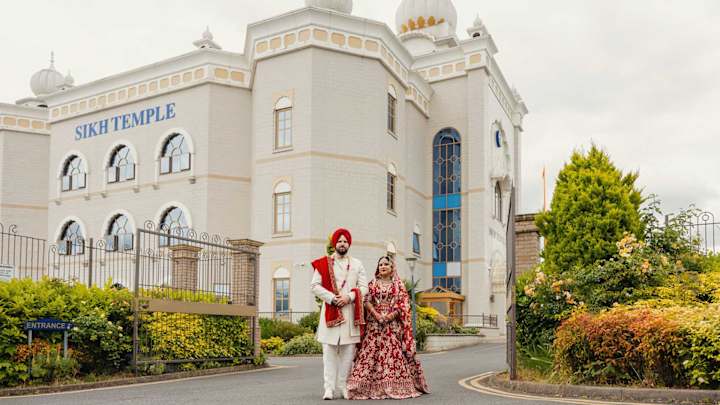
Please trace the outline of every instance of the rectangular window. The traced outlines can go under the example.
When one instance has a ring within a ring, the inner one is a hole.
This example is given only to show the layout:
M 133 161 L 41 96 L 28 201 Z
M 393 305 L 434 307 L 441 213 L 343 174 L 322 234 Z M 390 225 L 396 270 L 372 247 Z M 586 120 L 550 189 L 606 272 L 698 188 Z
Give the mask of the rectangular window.
M 290 209 L 291 197 L 290 193 L 278 193 L 274 195 L 274 233 L 288 233 L 291 229 L 291 213 Z
M 274 313 L 283 313 L 289 311 L 289 287 L 290 279 L 274 279 Z
M 275 110 L 275 149 L 282 149 L 292 147 L 292 108 L 285 108 L 287 109 Z
M 396 208 L 395 194 L 396 186 L 396 176 L 389 172 L 387 174 L 387 209 L 391 211 L 395 212 Z
M 414 232 L 412 237 L 412 241 L 413 253 L 418 255 L 421 254 L 420 243 L 420 234 Z
M 387 127 L 390 132 L 394 134 L 396 133 L 396 99 L 390 94 L 388 94 L 388 98 L 387 121 Z
M 167 174 L 190 170 L 191 166 L 191 156 L 189 153 L 185 153 L 185 154 L 162 157 L 160 161 L 160 174 Z

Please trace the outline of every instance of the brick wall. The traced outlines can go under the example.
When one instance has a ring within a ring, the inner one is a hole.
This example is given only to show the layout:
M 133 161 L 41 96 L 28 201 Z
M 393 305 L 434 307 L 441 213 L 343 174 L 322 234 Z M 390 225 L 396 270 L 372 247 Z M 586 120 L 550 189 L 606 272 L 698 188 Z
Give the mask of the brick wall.
M 540 237 L 539 230 L 534 223 L 536 214 L 523 214 L 516 216 L 515 222 L 516 228 L 515 232 L 516 234 L 515 246 L 516 250 L 515 254 L 516 266 L 518 275 L 532 269 L 539 263 L 540 255 Z

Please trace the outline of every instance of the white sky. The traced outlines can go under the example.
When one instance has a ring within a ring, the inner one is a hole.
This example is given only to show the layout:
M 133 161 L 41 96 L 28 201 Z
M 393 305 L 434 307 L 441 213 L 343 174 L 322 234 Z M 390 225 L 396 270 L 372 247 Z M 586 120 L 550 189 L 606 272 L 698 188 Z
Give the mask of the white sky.
M 531 112 L 526 118 L 523 151 L 523 198 L 520 211 L 528 212 L 542 208 L 541 169 L 548 166 L 550 191 L 557 173 L 575 148 L 588 147 L 592 141 L 604 147 L 621 169 L 640 171 L 640 184 L 646 192 L 658 194 L 668 212 L 693 204 L 720 215 L 720 138 L 720 122 L 717 118 L 720 102 L 720 0 L 454 0 L 459 15 L 458 33 L 461 38 L 467 37 L 465 30 L 479 13 L 499 47 L 498 60 L 509 82 L 518 88 Z M 30 95 L 29 78 L 36 71 L 47 66 L 51 49 L 56 53 L 56 67 L 65 74 L 70 69 L 78 85 L 190 51 L 207 24 L 224 49 L 242 52 L 246 24 L 303 6 L 305 0 L 204 0 L 134 0 L 112 1 L 69 0 L 2 0 L 0 19 L 0 48 L 3 56 L 0 65 L 0 102 L 11 102 Z M 394 30 L 394 13 L 401 0 L 356 0 L 353 14 L 386 22 Z

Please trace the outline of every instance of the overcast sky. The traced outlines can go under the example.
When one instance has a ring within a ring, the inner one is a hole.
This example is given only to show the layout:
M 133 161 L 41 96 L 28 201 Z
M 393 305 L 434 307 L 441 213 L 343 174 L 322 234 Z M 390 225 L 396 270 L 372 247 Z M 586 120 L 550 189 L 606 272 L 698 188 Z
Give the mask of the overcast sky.
M 454 0 L 459 15 L 458 36 L 467 38 L 465 30 L 479 13 L 499 47 L 498 60 L 509 82 L 520 91 L 531 113 L 526 118 L 523 145 L 523 197 L 520 210 L 528 212 L 542 208 L 541 169 L 546 164 L 549 173 L 548 184 L 551 193 L 555 177 L 574 148 L 586 148 L 593 142 L 605 148 L 622 170 L 638 170 L 644 192 L 658 194 L 668 212 L 693 204 L 716 213 L 720 219 L 720 111 L 720 0 Z M 77 85 L 188 52 L 207 24 L 224 50 L 243 51 L 246 24 L 303 6 L 305 0 L 233 0 L 175 1 L 135 0 L 112 1 L 66 0 L 3 0 L 3 11 L 0 15 L 0 47 L 3 57 L 0 66 L 0 102 L 11 102 L 30 95 L 29 80 L 33 72 L 47 66 L 51 49 L 55 51 L 57 68 L 64 73 L 71 69 Z M 394 14 L 401 0 L 356 0 L 353 14 L 386 22 L 394 30 Z

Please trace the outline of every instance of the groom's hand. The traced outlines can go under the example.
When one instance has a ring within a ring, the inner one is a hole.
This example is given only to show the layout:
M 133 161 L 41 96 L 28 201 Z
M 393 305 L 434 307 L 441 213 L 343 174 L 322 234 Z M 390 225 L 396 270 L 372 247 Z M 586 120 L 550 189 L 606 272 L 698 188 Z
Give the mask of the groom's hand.
M 335 298 L 335 305 L 342 308 L 350 302 L 350 300 L 349 296 L 345 295 L 337 295 Z

